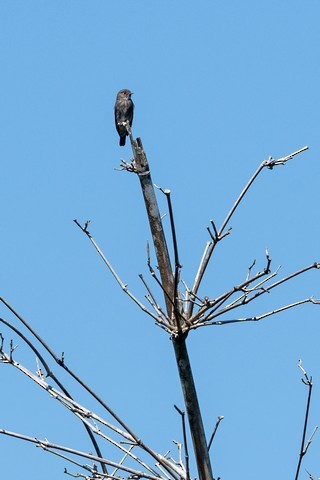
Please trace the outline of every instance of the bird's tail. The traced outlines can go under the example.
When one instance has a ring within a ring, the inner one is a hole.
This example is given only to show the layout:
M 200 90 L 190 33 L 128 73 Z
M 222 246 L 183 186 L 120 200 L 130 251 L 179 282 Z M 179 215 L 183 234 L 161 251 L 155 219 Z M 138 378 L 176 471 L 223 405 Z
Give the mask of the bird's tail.
M 121 146 L 125 146 L 126 140 L 126 136 L 120 136 L 120 137 L 119 145 Z

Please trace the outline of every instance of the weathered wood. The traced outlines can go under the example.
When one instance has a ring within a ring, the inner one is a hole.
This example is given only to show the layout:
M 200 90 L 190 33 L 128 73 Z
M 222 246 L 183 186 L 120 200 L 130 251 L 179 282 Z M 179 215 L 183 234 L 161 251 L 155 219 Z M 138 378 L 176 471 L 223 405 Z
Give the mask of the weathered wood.
M 162 284 L 168 317 L 171 323 L 176 329 L 177 334 L 172 336 L 172 340 L 188 419 L 193 445 L 194 452 L 199 476 L 199 480 L 213 480 L 210 459 L 195 385 L 190 362 L 186 345 L 186 341 L 187 333 L 180 332 L 181 312 L 175 311 L 174 304 L 174 278 L 165 236 L 147 159 L 140 139 L 134 140 L 130 134 L 131 143 L 134 155 L 133 165 L 133 169 L 139 177 L 147 212 Z

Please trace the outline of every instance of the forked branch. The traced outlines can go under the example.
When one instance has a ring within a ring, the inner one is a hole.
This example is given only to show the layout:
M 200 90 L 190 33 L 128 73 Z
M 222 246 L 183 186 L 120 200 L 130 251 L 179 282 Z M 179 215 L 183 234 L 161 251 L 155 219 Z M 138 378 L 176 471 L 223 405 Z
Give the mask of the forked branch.
M 285 306 L 267 313 L 259 317 L 258 316 L 224 321 L 214 321 L 215 318 L 226 314 L 237 308 L 241 307 L 248 304 L 262 295 L 269 293 L 275 288 L 310 270 L 320 268 L 320 263 L 315 262 L 308 266 L 296 271 L 289 275 L 269 285 L 270 280 L 278 274 L 279 269 L 272 273 L 269 271 L 271 260 L 267 253 L 267 265 L 264 270 L 251 277 L 248 275 L 245 281 L 219 296 L 215 299 L 211 300 L 207 298 L 200 306 L 197 311 L 189 320 L 188 324 L 190 329 L 206 325 L 219 325 L 244 321 L 255 321 L 293 307 L 309 302 L 314 304 L 318 304 L 318 300 L 316 300 L 311 297 Z M 231 298 L 238 293 L 238 295 L 235 299 L 231 300 Z
M 7 301 L 0 297 L 0 301 L 10 309 L 10 310 L 29 331 L 36 337 L 39 342 L 57 363 L 89 393 L 113 418 L 122 427 L 123 431 L 117 426 L 104 421 L 104 425 L 123 437 L 136 445 L 146 452 L 170 474 L 174 478 L 181 476 L 180 471 L 176 473 L 177 468 L 161 455 L 146 445 L 126 424 L 92 389 L 65 364 L 64 358 L 59 358 L 43 340 L 17 312 L 13 308 Z M 37 382 L 40 386 L 48 391 L 48 393 L 53 393 L 54 389 L 46 385 L 43 378 L 39 378 L 26 369 L 19 363 L 14 361 L 12 357 L 12 349 L 10 349 L 10 355 L 6 355 L 2 346 L 1 356 L 3 361 L 12 365 L 17 368 L 33 380 Z M 68 398 L 68 402 L 64 405 L 75 405 L 70 410 L 74 413 L 79 414 L 91 434 L 93 429 L 84 419 L 89 416 L 88 410 L 82 418 L 81 412 L 86 410 L 79 409 L 76 404 L 67 393 L 64 397 L 60 392 L 60 398 Z M 92 417 L 96 422 L 99 418 Z M 49 376 L 55 378 L 51 373 Z M 14 331 L 15 329 L 8 324 Z M 26 343 L 30 346 L 30 342 Z M 38 358 L 42 358 L 40 354 Z M 24 338 L 21 333 L 21 338 Z
M 82 226 L 81 225 L 76 218 L 74 222 L 89 239 L 91 243 L 94 247 L 105 264 L 121 288 L 140 308 L 143 311 L 153 318 L 154 320 L 162 326 L 168 327 L 168 323 L 165 316 L 161 312 L 158 308 L 157 315 L 154 314 L 133 295 L 128 288 L 128 285 L 124 283 L 114 269 L 111 264 L 102 251 L 88 230 L 89 220 L 84 224 L 86 225 Z
M 271 157 L 267 160 L 263 161 L 254 173 L 242 191 L 227 215 L 219 230 L 216 227 L 212 220 L 211 223 L 214 233 L 209 230 L 210 235 L 212 239 L 206 246 L 201 260 L 199 266 L 191 293 L 191 299 L 193 294 L 196 295 L 199 289 L 201 282 L 206 270 L 215 247 L 220 240 L 230 233 L 230 228 L 226 233 L 225 230 L 238 207 L 251 186 L 263 169 L 267 168 L 271 170 L 276 166 L 285 165 L 286 163 L 297 155 L 307 150 L 308 146 L 306 146 L 284 157 L 278 159 L 274 159 Z M 193 308 L 193 304 L 190 302 L 188 314 L 188 318 L 192 317 Z
M 0 429 L 0 434 L 6 435 L 12 437 L 18 438 L 28 442 L 33 443 L 47 451 L 55 450 L 62 451 L 78 456 L 89 459 L 94 462 L 103 463 L 124 472 L 132 474 L 132 478 L 138 478 L 136 479 L 145 478 L 151 480 L 167 480 L 166 477 L 162 477 L 161 475 L 151 475 L 145 472 L 134 469 L 119 463 L 113 462 L 113 461 L 80 451 L 74 449 L 66 446 L 64 446 L 50 442 L 47 440 L 43 440 L 33 437 L 28 436 L 18 433 Z
M 217 421 L 215 425 L 214 429 L 209 441 L 208 446 L 208 451 L 210 450 L 212 443 L 217 431 L 221 421 L 223 420 L 224 416 L 218 416 Z
M 296 473 L 295 480 L 298 480 L 301 464 L 302 460 L 308 449 L 312 441 L 313 437 L 316 432 L 318 427 L 315 427 L 312 433 L 307 442 L 305 442 L 308 423 L 309 412 L 313 385 L 312 382 L 312 377 L 308 376 L 306 371 L 303 369 L 301 360 L 300 359 L 298 365 L 301 370 L 303 374 L 302 382 L 308 387 L 308 394 L 303 431 L 298 463 Z

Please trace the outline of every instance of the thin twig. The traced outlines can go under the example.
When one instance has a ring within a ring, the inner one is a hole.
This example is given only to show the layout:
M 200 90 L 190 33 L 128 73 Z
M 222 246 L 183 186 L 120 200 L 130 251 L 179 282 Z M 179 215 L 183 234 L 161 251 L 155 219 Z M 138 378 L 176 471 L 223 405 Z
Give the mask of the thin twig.
M 271 169 L 275 166 L 281 165 L 285 165 L 286 163 L 292 159 L 297 155 L 307 150 L 310 147 L 306 146 L 284 157 L 282 157 L 278 159 L 274 159 L 271 157 L 267 160 L 265 161 L 266 165 L 265 166 L 270 169 Z
M 105 256 L 100 248 L 90 233 L 87 228 L 88 224 L 88 220 L 83 228 L 80 223 L 75 218 L 74 223 L 83 231 L 81 232 L 85 233 L 103 261 L 106 265 L 111 273 L 114 277 L 121 288 L 141 309 L 155 320 L 157 321 L 157 316 L 155 315 L 144 306 L 129 290 L 127 284 L 124 283 L 120 278 L 108 260 Z
M 68 453 L 86 458 L 96 462 L 103 463 L 112 467 L 118 468 L 119 470 L 130 473 L 137 476 L 137 478 L 145 478 L 151 480 L 159 480 L 160 476 L 158 474 L 157 476 L 151 475 L 111 461 L 85 452 L 80 451 L 64 446 L 50 442 L 47 440 L 42 440 L 14 432 L 8 431 L 0 428 L 0 434 L 8 435 L 9 436 L 33 443 L 41 447 L 50 452 L 50 449 L 64 451 Z
M 68 461 L 69 462 L 83 469 L 88 471 L 93 474 L 96 473 L 96 467 L 90 467 L 89 465 L 80 463 L 76 461 L 70 457 L 62 454 L 51 449 L 42 444 L 38 444 L 40 445 L 36 445 L 36 447 L 41 448 L 46 451 L 55 455 L 56 456 Z M 104 474 L 108 475 L 107 469 Z M 65 473 L 67 473 L 66 470 L 65 468 Z
M 182 459 L 182 444 L 179 442 L 175 440 L 173 440 L 173 443 L 176 445 L 178 453 L 179 460 L 178 461 L 176 460 L 171 456 L 169 457 L 171 461 L 178 465 L 180 465 L 184 470 L 184 467 Z
M 250 279 L 251 273 L 252 268 L 255 266 L 256 262 L 256 260 L 253 260 L 252 264 L 248 267 L 248 271 L 246 279 L 247 282 Z
M 181 331 L 181 314 L 178 307 L 177 303 L 179 294 L 178 293 L 178 287 L 180 279 L 180 271 L 182 267 L 179 260 L 178 246 L 177 241 L 175 225 L 172 205 L 171 198 L 171 194 L 170 190 L 166 189 L 162 189 L 160 186 L 155 188 L 159 188 L 162 193 L 166 196 L 169 213 L 172 237 L 174 253 L 175 270 L 174 277 L 174 310 L 175 318 L 177 326 L 177 333 L 179 334 Z
M 244 293 L 232 301 L 228 306 L 232 307 L 233 305 L 242 303 L 248 296 L 251 293 L 255 291 L 268 291 L 268 287 L 263 287 L 263 285 L 270 281 L 273 278 L 278 275 L 279 269 L 280 271 L 280 265 L 277 269 L 266 278 L 263 278 L 260 282 L 256 283 L 253 287 L 247 288 L 247 286 L 244 290 L 243 289 Z M 213 311 L 217 310 L 216 306 Z
M 209 451 L 212 444 L 213 440 L 215 436 L 220 423 L 224 417 L 225 416 L 218 416 L 217 421 L 215 425 L 214 429 L 209 442 L 208 445 L 208 451 Z
M 184 302 L 191 302 L 198 306 L 203 306 L 204 302 L 204 300 L 197 295 L 194 294 L 190 289 L 186 283 L 183 279 L 181 279 L 181 283 L 182 283 L 185 289 L 185 296 L 184 294 L 185 299 Z M 198 302 L 194 301 L 197 300 L 198 300 Z
M 178 296 L 178 287 L 180 279 L 180 271 L 182 267 L 179 260 L 178 246 L 177 241 L 175 225 L 172 205 L 171 198 L 171 193 L 169 189 L 164 190 L 161 188 L 159 189 L 165 194 L 167 201 L 169 213 L 172 237 L 174 253 L 175 270 L 174 279 L 174 309 L 177 325 L 178 332 L 181 331 L 180 317 L 181 317 L 177 304 Z
M 273 159 L 271 157 L 267 160 L 263 161 L 251 178 L 241 193 L 233 206 L 229 212 L 218 232 L 218 235 L 221 235 L 224 231 L 226 227 L 243 198 L 257 177 L 263 169 L 263 168 L 267 168 L 271 169 L 275 166 L 280 165 L 285 165 L 286 162 L 290 160 L 295 156 L 309 149 L 306 146 L 294 152 L 285 157 L 278 159 Z
M 313 475 L 307 470 L 306 471 L 309 477 L 309 480 L 315 480 Z
M 181 416 L 182 427 L 185 455 L 185 462 L 186 476 L 186 480 L 190 480 L 189 458 L 188 448 L 186 430 L 185 416 L 185 412 L 180 409 L 175 405 L 174 406 L 174 407 Z
M 153 307 L 157 313 L 159 318 L 158 318 L 157 322 L 166 327 L 167 331 L 170 332 L 172 331 L 172 328 L 165 314 L 158 303 L 148 284 L 144 278 L 142 274 L 139 274 L 139 277 L 143 283 L 149 294 L 152 300 L 152 303 Z
M 227 292 L 226 292 L 215 299 L 206 301 L 204 305 L 189 319 L 190 323 L 194 324 L 209 310 L 211 310 L 208 315 L 212 318 L 212 314 L 219 308 L 235 293 L 240 291 L 244 292 L 247 287 L 254 282 L 265 276 L 269 274 L 270 270 L 270 263 L 271 261 L 269 257 L 267 257 L 267 264 L 263 271 L 258 273 L 254 276 L 245 280 L 244 282 L 234 287 Z M 266 282 L 275 275 L 274 273 L 267 277 Z M 226 307 L 226 308 L 230 309 L 236 301 Z M 253 286 L 253 291 L 255 288 Z
M 303 457 L 306 453 L 311 443 L 314 434 L 317 428 L 315 429 L 306 444 L 305 443 L 306 434 L 307 428 L 310 405 L 312 390 L 312 377 L 309 378 L 306 371 L 303 369 L 301 360 L 299 360 L 298 367 L 302 370 L 303 374 L 302 382 L 308 387 L 308 396 L 306 408 L 305 418 L 302 437 L 301 445 L 300 449 L 299 458 L 295 479 L 298 480 L 301 464 Z
M 128 450 L 122 458 L 119 463 L 119 465 L 122 465 L 126 458 L 127 458 L 128 454 L 128 452 L 132 452 L 131 451 L 134 447 L 134 445 L 131 445 Z M 116 467 L 112 473 L 112 477 L 113 475 L 114 477 L 119 469 L 117 468 Z M 154 472 L 155 474 L 157 473 L 155 472 Z
M 244 299 L 241 303 L 234 305 L 235 304 L 229 305 L 220 310 L 215 313 L 209 313 L 206 318 L 206 321 L 208 321 L 227 312 L 239 307 L 247 304 L 251 302 L 262 295 L 269 292 L 276 287 L 290 280 L 295 277 L 304 273 L 313 268 L 319 269 L 320 263 L 314 263 L 306 267 L 291 274 L 276 282 L 264 289 L 261 289 L 250 297 Z M 314 303 L 316 302 L 311 302 Z
M 303 300 L 295 302 L 263 314 L 258 316 L 241 318 L 229 320 L 205 321 L 200 322 L 189 328 L 194 329 L 203 326 L 218 325 L 216 326 L 231 324 L 235 323 L 254 322 L 258 321 L 267 317 L 295 307 L 309 302 L 315 304 L 319 304 L 320 302 L 319 300 L 315 300 L 311 298 L 308 298 Z

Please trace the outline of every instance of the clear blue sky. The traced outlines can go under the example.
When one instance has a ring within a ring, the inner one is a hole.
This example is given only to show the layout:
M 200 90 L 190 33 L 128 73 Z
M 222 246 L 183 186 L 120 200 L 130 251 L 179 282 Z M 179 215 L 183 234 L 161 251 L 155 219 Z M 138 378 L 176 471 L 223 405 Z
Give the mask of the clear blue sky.
M 274 268 L 281 264 L 283 276 L 319 259 L 319 165 L 320 5 L 317 0 L 299 1 L 151 1 L 61 0 L 49 1 L 2 0 L 0 4 L 0 154 L 1 158 L 0 199 L 1 211 L 0 292 L 44 337 L 57 353 L 65 351 L 66 360 L 155 450 L 175 452 L 172 440 L 182 440 L 180 421 L 172 404 L 183 405 L 170 339 L 126 298 L 72 219 L 91 220 L 91 231 L 119 274 L 140 299 L 145 295 L 137 274 L 147 274 L 145 245 L 150 235 L 137 177 L 116 171 L 120 158 L 131 160 L 129 145 L 120 149 L 112 115 L 117 90 L 131 88 L 136 106 L 133 133 L 143 139 L 155 184 L 171 189 L 184 279 L 191 285 L 208 236 L 206 227 L 212 217 L 219 225 L 255 168 L 268 156 L 280 157 L 307 145 L 311 149 L 284 167 L 262 173 L 232 221 L 233 232 L 217 249 L 200 294 L 214 297 L 243 280 L 253 259 L 263 269 L 265 247 L 269 248 Z M 309 431 L 320 423 L 319 410 L 320 393 L 319 308 L 308 305 L 256 323 L 207 328 L 191 333 L 188 343 L 208 437 L 219 414 L 225 416 L 215 441 L 213 470 L 223 480 L 293 478 L 298 458 L 307 390 L 300 381 L 299 358 L 315 380 Z M 1 365 L 0 427 L 86 450 L 92 449 L 76 419 L 8 365 Z M 0 436 L 1 477 L 32 480 L 64 478 L 65 462 L 18 440 Z M 320 298 L 319 272 L 312 271 L 251 305 L 241 316 L 258 314 L 311 295 Z M 316 477 L 320 475 L 320 437 L 317 433 L 303 464 Z M 35 360 L 15 336 L 16 359 L 36 370 Z M 0 315 L 10 321 L 14 318 L 1 306 Z M 79 399 L 90 408 L 96 408 L 85 395 Z M 164 199 L 159 197 L 162 213 L 166 211 Z M 13 334 L 2 329 L 8 343 Z

